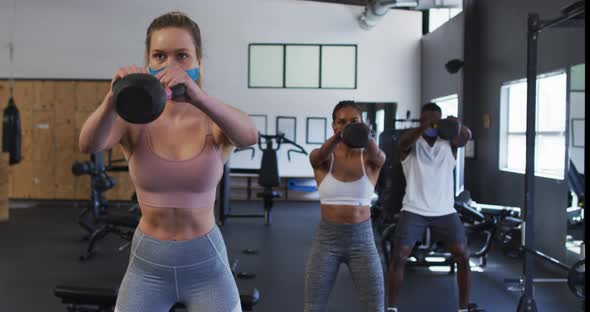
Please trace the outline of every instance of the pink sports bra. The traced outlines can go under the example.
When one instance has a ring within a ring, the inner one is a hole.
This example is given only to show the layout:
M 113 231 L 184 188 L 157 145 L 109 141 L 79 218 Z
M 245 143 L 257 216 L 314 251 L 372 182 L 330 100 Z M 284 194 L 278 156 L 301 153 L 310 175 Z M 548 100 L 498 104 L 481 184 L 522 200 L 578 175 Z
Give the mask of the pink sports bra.
M 194 156 L 185 160 L 174 160 L 162 158 L 154 152 L 150 134 L 150 126 L 146 125 L 141 131 L 137 142 L 129 159 L 129 174 L 134 185 L 139 203 L 156 207 L 185 208 L 206 208 L 213 207 L 216 193 L 216 187 L 223 173 L 223 163 L 220 151 L 214 143 L 210 124 L 209 122 L 208 131 L 202 150 Z

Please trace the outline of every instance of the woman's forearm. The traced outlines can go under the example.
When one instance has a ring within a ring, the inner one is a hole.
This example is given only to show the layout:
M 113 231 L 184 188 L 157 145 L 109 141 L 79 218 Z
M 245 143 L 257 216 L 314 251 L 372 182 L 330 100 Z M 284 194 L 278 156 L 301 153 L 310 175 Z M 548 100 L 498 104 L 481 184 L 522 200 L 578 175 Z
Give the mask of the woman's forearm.
M 382 164 L 384 160 L 385 156 L 376 143 L 374 139 L 370 138 L 368 144 L 366 148 L 368 155 L 368 161 L 374 164 Z
M 232 143 L 238 147 L 246 147 L 257 143 L 258 137 L 258 132 L 253 121 L 251 119 L 247 114 L 229 105 L 224 103 L 219 100 L 207 95 L 203 92 L 202 96 L 197 100 L 195 106 L 202 110 L 206 114 L 220 127 L 225 135 Z
M 114 127 L 118 117 L 116 112 L 112 104 L 112 94 L 109 92 L 101 104 L 89 117 L 82 126 L 79 138 L 79 148 L 82 153 L 96 153 L 115 143 L 120 139 L 115 132 L 117 127 Z
M 324 142 L 321 147 L 313 152 L 310 156 L 310 160 L 313 167 L 316 167 L 328 160 L 333 153 L 338 144 L 341 140 L 341 134 L 338 132 Z

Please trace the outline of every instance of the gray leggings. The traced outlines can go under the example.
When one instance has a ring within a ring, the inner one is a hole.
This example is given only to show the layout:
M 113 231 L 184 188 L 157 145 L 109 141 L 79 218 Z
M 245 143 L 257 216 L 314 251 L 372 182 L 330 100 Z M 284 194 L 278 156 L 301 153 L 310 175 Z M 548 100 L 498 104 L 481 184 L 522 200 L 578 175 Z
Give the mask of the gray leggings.
M 304 312 L 318 312 L 326 310 L 329 295 L 333 286 L 341 263 L 347 264 L 361 301 L 362 311 L 369 312 L 384 312 L 384 286 L 382 265 L 375 244 L 370 219 L 357 224 L 335 224 L 322 220 L 315 235 L 308 260 L 305 274 L 304 305 Z
M 119 291 L 115 312 L 168 312 L 175 303 L 184 303 L 189 311 L 210 312 L 229 312 L 241 311 L 241 307 L 238 290 L 229 265 L 226 248 L 220 231 L 216 225 L 210 232 L 203 236 L 195 239 L 184 241 L 164 241 L 146 235 L 137 227 L 132 241 L 130 261 Z

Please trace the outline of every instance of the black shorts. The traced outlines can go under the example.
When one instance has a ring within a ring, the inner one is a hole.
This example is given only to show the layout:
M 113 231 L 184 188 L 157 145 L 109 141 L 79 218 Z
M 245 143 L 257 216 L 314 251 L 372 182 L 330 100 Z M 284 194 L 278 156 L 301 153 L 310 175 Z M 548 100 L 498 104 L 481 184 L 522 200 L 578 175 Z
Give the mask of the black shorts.
M 414 246 L 417 241 L 422 241 L 426 228 L 430 227 L 432 232 L 431 236 L 448 244 L 466 244 L 467 240 L 464 227 L 456 212 L 446 215 L 430 217 L 421 215 L 406 211 L 402 211 L 395 230 L 394 239 L 401 242 L 403 246 Z

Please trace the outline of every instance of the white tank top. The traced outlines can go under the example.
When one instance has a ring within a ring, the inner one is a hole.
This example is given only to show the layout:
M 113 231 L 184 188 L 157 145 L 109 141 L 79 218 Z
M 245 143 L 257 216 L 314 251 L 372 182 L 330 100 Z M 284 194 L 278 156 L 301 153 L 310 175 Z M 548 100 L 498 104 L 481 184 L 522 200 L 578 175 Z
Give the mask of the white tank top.
M 361 164 L 363 172 L 363 176 L 356 181 L 346 182 L 338 180 L 332 175 L 332 171 L 334 160 L 334 155 L 331 156 L 330 168 L 328 173 L 321 182 L 318 189 L 321 204 L 332 205 L 370 206 L 372 197 L 374 192 L 374 186 L 367 175 L 365 169 L 363 157 L 364 149 L 361 152 Z
M 406 189 L 402 205 L 402 211 L 407 211 L 424 216 L 438 216 L 445 215 L 456 212 L 454 205 L 453 172 L 456 162 L 452 152 L 451 146 L 449 141 L 438 138 L 432 146 L 421 136 L 416 142 L 408 156 L 401 162 L 403 171 L 407 182 Z

